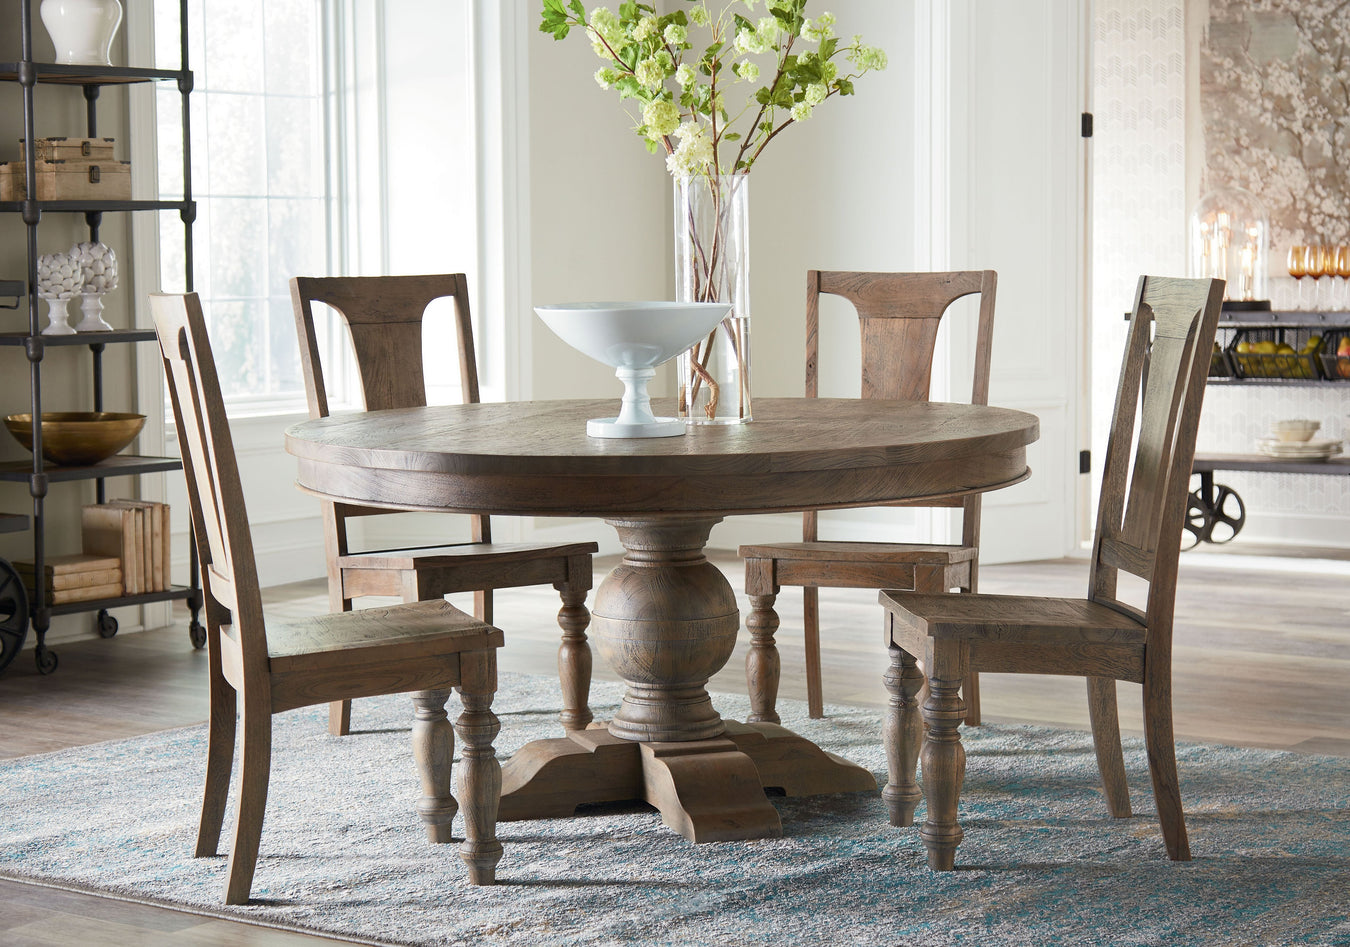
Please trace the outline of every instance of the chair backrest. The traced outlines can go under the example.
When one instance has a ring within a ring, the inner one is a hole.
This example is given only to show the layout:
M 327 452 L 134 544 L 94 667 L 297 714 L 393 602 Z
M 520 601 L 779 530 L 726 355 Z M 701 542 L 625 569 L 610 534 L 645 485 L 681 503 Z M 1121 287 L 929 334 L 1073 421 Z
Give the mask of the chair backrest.
M 1148 661 L 1170 661 L 1170 640 L 1177 567 L 1202 400 L 1222 302 L 1223 280 L 1142 277 L 1138 283 L 1103 470 L 1088 597 L 1145 620 L 1148 627 Z M 1148 581 L 1148 601 L 1144 615 L 1117 599 L 1117 582 L 1120 569 Z
M 295 277 L 290 281 L 310 417 L 328 417 L 329 407 L 313 310 L 315 301 L 335 309 L 350 333 L 366 410 L 425 406 L 426 392 L 423 362 L 422 322 L 429 304 L 444 297 L 453 297 L 463 403 L 478 403 L 479 391 L 467 279 L 463 273 L 427 275 L 351 277 Z M 329 560 L 349 553 L 345 519 L 349 516 L 388 514 L 388 510 L 325 503 L 326 540 Z M 476 541 L 491 541 L 490 519 L 486 516 L 472 516 L 472 538 Z M 335 598 L 334 609 L 342 607 Z
M 977 293 L 980 297 L 975 343 L 971 404 L 987 404 L 997 281 L 995 270 L 911 273 L 828 271 L 808 271 L 807 292 L 806 397 L 819 396 L 819 297 L 822 293 L 843 297 L 853 304 L 860 320 L 862 398 L 929 401 L 933 359 L 940 322 L 956 300 Z M 977 546 L 979 537 L 980 496 L 973 495 L 948 501 L 927 502 L 916 505 L 959 507 L 963 508 L 962 545 Z M 804 519 L 804 539 L 816 540 L 816 513 L 806 513 Z
M 435 275 L 313 278 L 299 277 L 291 279 L 291 290 L 311 418 L 328 416 L 329 408 L 312 308 L 314 301 L 333 307 L 349 330 L 360 378 L 364 405 L 367 410 L 424 406 L 426 402 L 421 325 L 427 308 L 436 298 L 454 298 L 463 402 L 478 403 L 479 395 L 467 279 L 463 273 Z
M 150 301 L 175 417 L 190 502 L 193 531 L 202 574 L 208 630 L 216 657 L 224 641 L 217 636 L 227 635 L 241 657 L 245 679 L 267 672 L 267 650 L 257 571 L 237 463 L 216 368 L 198 295 L 151 294 Z

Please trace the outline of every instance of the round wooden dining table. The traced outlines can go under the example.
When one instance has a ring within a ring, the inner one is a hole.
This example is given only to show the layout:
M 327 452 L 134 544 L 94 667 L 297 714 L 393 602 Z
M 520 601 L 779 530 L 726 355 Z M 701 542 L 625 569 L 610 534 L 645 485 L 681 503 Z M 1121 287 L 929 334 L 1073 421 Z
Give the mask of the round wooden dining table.
M 1025 448 L 1039 436 L 1036 416 L 1010 409 L 946 403 L 814 398 L 756 400 L 754 421 L 737 425 L 694 425 L 682 436 L 640 439 L 588 438 L 586 420 L 614 413 L 610 401 L 549 401 L 440 406 L 340 414 L 295 424 L 286 432 L 286 449 L 297 458 L 299 488 L 335 502 L 392 509 L 530 516 L 598 516 L 615 528 L 627 554 L 594 593 L 591 638 L 601 656 L 627 684 L 622 704 L 608 724 L 525 745 L 504 767 L 500 819 L 570 816 L 580 804 L 643 798 L 659 809 L 666 824 L 695 842 L 781 835 L 781 822 L 764 789 L 792 795 L 876 789 L 874 775 L 776 724 L 724 721 L 706 691 L 707 680 L 729 660 L 741 623 L 729 581 L 703 554 L 711 528 L 726 515 L 869 506 L 946 498 L 1007 487 L 1029 477 Z M 756 656 L 757 660 L 777 660 L 771 642 Z

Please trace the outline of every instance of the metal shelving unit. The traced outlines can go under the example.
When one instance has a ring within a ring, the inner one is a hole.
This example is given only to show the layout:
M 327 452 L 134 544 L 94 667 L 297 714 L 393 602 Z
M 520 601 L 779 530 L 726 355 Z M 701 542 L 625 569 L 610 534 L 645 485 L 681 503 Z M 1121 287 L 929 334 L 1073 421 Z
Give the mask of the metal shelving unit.
M 18 213 L 27 229 L 27 257 L 26 292 L 29 320 L 28 332 L 0 332 L 0 347 L 21 347 L 28 358 L 30 375 L 30 409 L 34 419 L 32 462 L 0 463 L 0 481 L 27 482 L 33 505 L 34 593 L 28 603 L 28 617 L 36 637 L 35 659 L 40 673 L 50 673 L 57 668 L 57 656 L 44 642 L 53 616 L 96 611 L 99 634 L 111 638 L 118 625 L 107 609 L 185 599 L 191 611 L 189 634 L 194 648 L 205 644 L 205 630 L 199 618 L 202 601 L 195 549 L 190 545 L 190 583 L 160 591 L 108 599 L 56 605 L 47 604 L 45 514 L 49 486 L 54 483 L 94 480 L 98 502 L 105 502 L 107 479 L 181 469 L 179 459 L 120 454 L 90 467 L 60 467 L 48 465 L 42 458 L 42 365 L 48 350 L 82 345 L 90 350 L 93 374 L 94 410 L 103 410 L 103 353 L 107 345 L 153 341 L 156 333 L 149 330 L 124 330 L 66 336 L 42 336 L 39 323 L 37 268 L 37 233 L 44 213 L 81 213 L 85 218 L 91 241 L 97 241 L 103 213 L 177 210 L 184 226 L 187 290 L 192 291 L 194 202 L 192 198 L 189 98 L 194 83 L 188 60 L 187 0 L 180 0 L 181 62 L 180 70 L 44 63 L 33 60 L 33 9 L 37 0 L 20 0 L 21 59 L 17 62 L 0 62 L 0 82 L 17 84 L 22 98 L 26 200 L 0 202 L 0 213 Z M 34 91 L 38 83 L 80 87 L 86 102 L 86 136 L 97 137 L 97 104 L 102 87 L 144 82 L 175 82 L 181 95 L 184 197 L 177 201 L 101 200 L 36 201 L 36 141 Z M 9 515 L 3 521 L 12 527 L 20 519 L 26 529 L 28 518 Z
M 1325 339 L 1325 333 L 1350 334 L 1350 311 L 1237 310 L 1224 309 L 1218 327 L 1227 337 L 1223 344 L 1226 375 L 1215 375 L 1213 362 L 1207 386 L 1255 386 L 1290 388 L 1345 386 L 1350 392 L 1350 360 L 1322 357 L 1322 353 L 1291 355 L 1238 355 L 1230 351 L 1236 332 L 1261 330 L 1282 340 L 1304 341 L 1309 333 L 1321 334 L 1334 352 L 1335 340 Z M 1201 479 L 1190 498 L 1185 529 L 1190 533 L 1194 543 L 1225 543 L 1235 538 L 1245 525 L 1246 511 L 1242 497 L 1229 486 L 1215 483 L 1214 474 L 1220 471 L 1345 476 L 1350 474 L 1350 459 L 1302 461 L 1275 458 L 1259 454 L 1196 454 L 1191 471 Z M 1262 377 L 1250 374 L 1241 378 L 1237 358 L 1247 359 L 1249 369 L 1264 360 L 1280 363 L 1285 372 L 1295 369 L 1306 377 Z M 1331 374 L 1329 361 L 1338 369 Z

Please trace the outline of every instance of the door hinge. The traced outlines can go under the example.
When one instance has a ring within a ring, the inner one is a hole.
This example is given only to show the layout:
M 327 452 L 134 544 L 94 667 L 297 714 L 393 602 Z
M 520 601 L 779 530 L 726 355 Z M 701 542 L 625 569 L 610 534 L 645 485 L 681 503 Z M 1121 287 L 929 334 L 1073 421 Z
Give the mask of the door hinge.
M 1094 123 L 1094 118 L 1092 113 L 1088 112 L 1084 112 L 1081 116 L 1081 137 L 1085 138 L 1089 138 L 1093 137 Z
M 1090 450 L 1082 450 L 1079 454 L 1079 474 L 1088 474 L 1091 470 L 1091 463 Z

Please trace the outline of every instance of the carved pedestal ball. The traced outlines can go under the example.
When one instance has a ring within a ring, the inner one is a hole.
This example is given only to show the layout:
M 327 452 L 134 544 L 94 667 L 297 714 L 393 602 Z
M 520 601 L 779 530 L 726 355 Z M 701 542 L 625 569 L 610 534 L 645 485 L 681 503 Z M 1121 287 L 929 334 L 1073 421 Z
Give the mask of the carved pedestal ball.
M 706 681 L 726 664 L 732 654 L 739 627 L 739 614 L 732 589 L 723 574 L 703 556 L 703 547 L 716 518 L 680 518 L 647 521 L 608 520 L 618 531 L 627 552 L 624 560 L 596 590 L 592 611 L 591 640 L 605 659 L 628 685 L 622 706 L 608 727 L 614 735 L 627 739 L 677 742 L 707 739 L 721 735 L 726 728 L 706 693 Z

